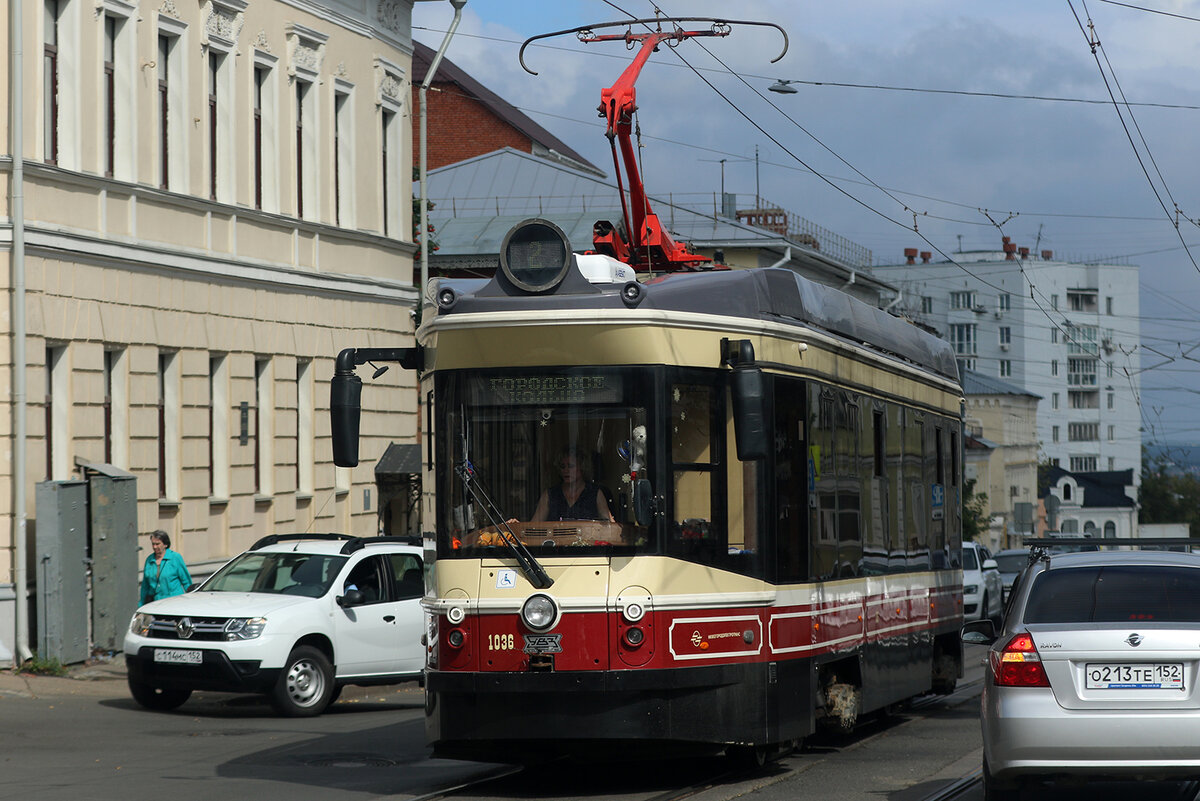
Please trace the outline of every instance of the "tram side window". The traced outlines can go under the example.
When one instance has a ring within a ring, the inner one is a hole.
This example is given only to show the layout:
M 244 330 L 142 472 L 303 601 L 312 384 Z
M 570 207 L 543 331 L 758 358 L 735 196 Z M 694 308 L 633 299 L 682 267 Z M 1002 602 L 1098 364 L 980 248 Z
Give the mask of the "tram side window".
M 929 544 L 927 487 L 932 477 L 931 455 L 926 448 L 926 432 L 925 415 L 911 410 L 906 410 L 907 421 L 904 452 L 904 474 L 907 512 L 906 517 L 906 565 L 909 570 L 927 570 L 929 566 Z
M 895 573 L 907 570 L 907 550 L 906 546 L 908 526 L 906 512 L 909 503 L 905 489 L 904 471 L 905 467 L 904 455 L 906 411 L 898 404 L 888 403 L 886 409 L 886 435 L 885 471 L 889 506 L 885 511 L 888 530 L 888 572 Z
M 838 559 L 837 576 L 843 577 L 860 575 L 863 550 L 861 523 L 862 472 L 860 468 L 861 419 L 858 397 L 839 392 L 836 421 L 837 457 Z
M 862 535 L 863 539 L 863 573 L 869 575 L 876 575 L 888 572 L 888 511 L 889 501 L 886 474 L 886 410 L 881 402 L 876 401 L 870 405 L 870 415 L 863 415 L 863 423 L 866 427 L 860 440 L 863 449 L 860 469 L 863 475 L 862 481 L 864 490 Z
M 934 569 L 943 569 L 949 567 L 950 562 L 946 539 L 946 529 L 948 522 L 947 509 L 953 503 L 948 492 L 946 476 L 946 448 L 948 435 L 940 421 L 932 429 L 934 457 L 934 476 L 931 491 L 931 529 L 930 548 L 931 564 Z
M 774 580 L 781 584 L 806 580 L 809 576 L 807 523 L 808 519 L 808 502 L 809 448 L 805 433 L 805 389 L 803 383 L 796 380 L 776 377 L 775 381 L 774 412 L 775 452 L 774 456 L 775 492 L 774 504 L 775 562 Z
M 831 389 L 814 385 L 812 391 L 812 404 L 810 410 L 810 485 L 815 494 L 811 507 L 810 524 L 811 552 L 811 577 L 819 580 L 835 578 L 837 573 L 837 481 L 834 436 L 836 397 Z
M 674 514 L 669 544 L 669 552 L 682 558 L 708 564 L 716 564 L 728 555 L 729 545 L 725 528 L 724 500 L 724 480 L 718 468 L 723 469 L 722 428 L 715 422 L 725 417 L 717 417 L 717 394 L 714 387 L 708 385 L 676 383 L 671 388 L 670 413 L 670 431 Z

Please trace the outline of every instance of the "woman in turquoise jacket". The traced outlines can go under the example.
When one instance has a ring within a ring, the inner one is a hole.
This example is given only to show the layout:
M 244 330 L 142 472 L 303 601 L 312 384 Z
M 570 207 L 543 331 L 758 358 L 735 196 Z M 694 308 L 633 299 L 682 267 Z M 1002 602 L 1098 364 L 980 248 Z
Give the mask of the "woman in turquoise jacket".
M 145 604 L 152 601 L 183 594 L 193 583 L 182 556 L 170 549 L 170 537 L 165 531 L 159 530 L 149 535 L 153 552 L 147 559 L 144 567 L 140 603 Z

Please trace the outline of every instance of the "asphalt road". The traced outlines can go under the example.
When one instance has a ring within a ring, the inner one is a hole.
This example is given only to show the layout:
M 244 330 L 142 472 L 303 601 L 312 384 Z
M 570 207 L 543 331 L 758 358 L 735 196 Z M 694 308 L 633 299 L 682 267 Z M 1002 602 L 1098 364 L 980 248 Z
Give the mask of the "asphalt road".
M 449 796 L 460 801 L 504 801 L 508 799 L 551 799 L 558 801 L 664 801 L 686 797 L 695 801 L 821 799 L 825 801 L 917 801 L 979 768 L 981 749 L 978 719 L 979 652 L 968 651 L 968 676 L 955 696 L 930 699 L 865 724 L 851 736 L 811 739 L 802 749 L 752 774 L 730 772 L 723 760 L 665 762 L 631 761 L 620 765 L 548 767 L 477 783 L 500 766 L 429 759 L 423 731 L 423 691 L 413 683 L 383 688 L 347 688 L 336 705 L 317 719 L 278 718 L 262 698 L 198 693 L 175 713 L 154 713 L 141 709 L 129 697 L 120 660 L 74 670 L 70 679 L 0 673 L 0 801 L 11 799 L 133 799 L 161 797 L 179 801 L 285 801 L 428 798 L 451 787 L 462 786 Z M 1054 799 L 1130 798 L 1127 787 L 1051 794 Z M 1145 786 L 1133 794 L 1140 798 L 1180 798 L 1167 787 L 1148 796 Z M 962 799 L 979 801 L 983 794 L 976 788 Z

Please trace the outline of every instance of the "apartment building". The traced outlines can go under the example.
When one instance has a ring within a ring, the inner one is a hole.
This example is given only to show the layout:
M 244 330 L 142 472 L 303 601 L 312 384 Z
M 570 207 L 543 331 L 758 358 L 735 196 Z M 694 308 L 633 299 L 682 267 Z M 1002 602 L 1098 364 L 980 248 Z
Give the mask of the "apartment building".
M 897 306 L 912 318 L 930 326 L 954 345 L 961 368 L 998 378 L 1040 398 L 1036 413 L 1040 457 L 1073 473 L 1132 469 L 1135 482 L 1141 473 L 1139 287 L 1136 265 L 1058 261 L 1048 249 L 1037 255 L 1005 238 L 1001 250 L 952 253 L 953 261 L 933 262 L 929 253 L 907 250 L 905 263 L 874 267 L 875 274 L 902 290 Z
M 35 572 L 22 573 L 16 556 L 32 547 L 37 482 L 77 477 L 80 463 L 106 463 L 136 475 L 138 531 L 164 530 L 199 575 L 267 533 L 311 530 L 373 535 L 381 524 L 374 466 L 390 445 L 415 448 L 419 428 L 414 375 L 393 369 L 364 394 L 362 464 L 352 471 L 333 467 L 328 435 L 326 382 L 343 347 L 412 345 L 414 311 L 410 71 L 412 0 L 365 3 L 299 0 L 39 0 L 6 9 L 6 54 L 19 43 L 23 58 L 0 65 L 5 104 L 3 174 L 6 187 L 0 233 L 6 312 L 0 319 L 4 451 L 25 456 L 0 463 L 0 624 L 0 663 L 13 657 L 15 596 L 34 586 Z

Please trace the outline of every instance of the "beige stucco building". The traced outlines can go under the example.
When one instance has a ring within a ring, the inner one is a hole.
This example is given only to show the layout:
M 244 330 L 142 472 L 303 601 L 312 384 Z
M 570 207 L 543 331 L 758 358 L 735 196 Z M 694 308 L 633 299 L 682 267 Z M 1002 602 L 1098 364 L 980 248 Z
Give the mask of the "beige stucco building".
M 992 551 L 1019 546 L 1022 536 L 1031 536 L 1038 499 L 1037 471 L 1039 448 L 1037 433 L 1037 405 L 1040 397 L 1009 383 L 969 370 L 963 370 L 962 380 L 965 399 L 964 414 L 965 435 L 989 446 L 979 452 L 988 454 L 981 463 L 968 457 L 965 464 L 969 477 L 977 480 L 976 492 L 987 493 L 991 526 L 986 544 Z
M 333 468 L 328 433 L 328 382 L 337 352 L 344 347 L 412 345 L 415 298 L 411 188 L 411 0 L 309 2 L 303 0 L 40 0 L 21 4 L 18 49 L 12 33 L 18 10 L 6 8 L 0 31 L 6 45 L 0 88 L 4 105 L 3 209 L 0 213 L 0 278 L 5 300 L 0 322 L 0 447 L 9 457 L 0 462 L 0 664 L 23 654 L 15 595 L 34 583 L 35 484 L 77 476 L 79 462 L 107 463 L 136 474 L 138 530 L 166 529 L 175 547 L 200 574 L 267 533 L 308 530 L 374 534 L 380 525 L 374 465 L 390 442 L 416 444 L 419 427 L 414 374 L 393 368 L 364 393 L 362 463 L 352 471 Z

